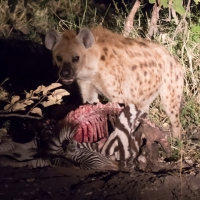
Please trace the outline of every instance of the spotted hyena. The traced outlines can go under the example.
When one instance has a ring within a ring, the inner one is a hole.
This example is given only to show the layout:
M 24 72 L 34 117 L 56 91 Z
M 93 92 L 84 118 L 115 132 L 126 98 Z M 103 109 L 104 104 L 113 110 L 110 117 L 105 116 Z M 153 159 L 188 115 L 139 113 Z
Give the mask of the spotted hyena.
M 137 105 L 139 110 L 148 111 L 150 105 L 155 98 L 160 94 L 164 108 L 171 121 L 173 136 L 180 138 L 181 134 L 180 113 L 181 102 L 183 90 L 183 76 L 182 67 L 178 61 L 162 46 L 156 43 L 143 39 L 134 39 L 126 38 L 110 31 L 100 26 L 90 29 L 82 28 L 79 33 L 69 30 L 60 35 L 54 30 L 49 30 L 46 35 L 45 40 L 45 44 L 48 49 L 52 50 L 54 63 L 59 67 L 59 76 L 64 84 L 71 84 L 76 78 L 82 94 L 83 102 L 98 102 L 98 94 L 105 96 L 112 102 L 125 103 L 131 103 Z

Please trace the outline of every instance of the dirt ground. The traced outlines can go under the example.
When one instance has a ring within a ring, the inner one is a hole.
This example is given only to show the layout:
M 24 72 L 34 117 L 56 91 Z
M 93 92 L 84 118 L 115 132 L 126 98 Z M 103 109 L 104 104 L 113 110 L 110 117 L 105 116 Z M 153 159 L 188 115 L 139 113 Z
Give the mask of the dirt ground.
M 136 172 L 132 174 L 121 172 L 106 171 L 100 172 L 94 171 L 80 170 L 58 167 L 49 167 L 45 168 L 32 169 L 22 168 L 18 169 L 10 168 L 0 168 L 0 199 L 5 200 L 23 200 L 30 199 L 67 200 L 65 199 L 75 200 L 79 199 L 84 200 L 106 199 L 115 200 L 127 199 L 134 200 L 145 200 L 149 199 L 154 200 L 174 200 L 178 199 L 187 200 L 193 199 L 196 200 L 200 198 L 200 178 L 199 169 L 185 171 L 181 176 L 178 172 L 169 171 L 164 173 L 154 173 Z
M 102 172 L 77 170 L 68 168 L 51 166 L 53 167 L 38 168 L 36 169 L 4 167 L 0 168 L 0 199 L 5 200 L 47 199 L 50 200 L 68 199 L 73 200 L 78 199 L 82 200 L 84 199 L 88 200 L 103 199 L 119 200 L 123 199 L 140 200 L 174 200 L 178 199 L 187 200 L 200 199 L 200 177 L 199 168 L 190 167 L 183 169 L 182 174 L 177 170 L 165 170 L 154 173 L 150 173 L 135 171 L 131 174 L 127 172 L 106 171 Z M 13 94 L 25 90 L 36 89 L 40 84 L 48 85 L 57 80 L 57 74 L 52 64 L 51 53 L 45 49 L 42 45 L 34 44 L 26 41 L 14 40 L 5 41 L 0 39 L 0 62 L 1 64 L 0 83 L 9 76 L 10 80 L 3 85 L 7 90 Z M 78 92 L 70 87 L 68 89 L 71 94 L 65 102 L 69 103 L 78 103 L 73 106 L 76 108 L 79 102 Z M 22 132 L 18 131 L 18 127 L 23 119 L 11 118 L 11 123 L 13 132 L 17 132 L 16 137 L 23 137 Z M 46 110 L 45 118 L 52 114 L 56 118 L 56 114 Z M 9 118 L 0 118 L 0 126 L 3 122 Z

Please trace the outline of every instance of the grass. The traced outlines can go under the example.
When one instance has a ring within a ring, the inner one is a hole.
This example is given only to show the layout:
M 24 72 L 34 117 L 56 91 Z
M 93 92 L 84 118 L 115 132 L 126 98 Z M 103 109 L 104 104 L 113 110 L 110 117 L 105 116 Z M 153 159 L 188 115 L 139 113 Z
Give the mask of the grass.
M 22 0 L 19 0 L 13 13 L 11 13 L 7 4 L 7 1 L 1 1 L 0 8 L 0 37 L 8 38 L 13 36 L 16 32 L 24 36 L 29 39 L 42 43 L 41 35 L 44 35 L 47 29 L 54 28 L 61 32 L 67 29 L 76 29 L 85 26 L 91 27 L 100 24 L 102 24 L 113 31 L 120 33 L 123 31 L 123 24 L 131 5 L 124 5 L 124 9 L 120 9 L 115 1 L 113 6 L 96 5 L 94 6 L 92 0 L 87 0 L 83 1 L 79 0 L 59 0 L 39 1 L 42 3 L 35 3 L 38 1 L 29 1 L 26 8 L 25 8 Z M 178 57 L 184 68 L 185 80 L 183 107 L 181 116 L 181 120 L 184 131 L 186 134 L 183 139 L 181 148 L 185 157 L 191 158 L 199 162 L 200 160 L 200 153 L 199 153 L 200 144 L 193 141 L 192 136 L 199 129 L 200 123 L 200 41 L 199 37 L 200 31 L 200 21 L 198 17 L 200 12 L 195 5 L 191 5 L 191 12 L 186 16 L 185 20 L 179 16 L 181 26 L 177 26 L 173 21 L 167 22 L 163 20 L 169 15 L 166 9 L 161 10 L 161 18 L 158 25 L 158 32 L 154 39 L 155 40 L 162 44 Z M 144 37 L 147 33 L 147 26 L 150 20 L 149 16 L 149 12 L 144 12 L 140 9 L 134 21 L 134 29 L 132 33 L 132 37 Z M 159 125 L 164 124 L 165 128 L 169 128 L 169 121 L 166 115 L 162 110 L 159 98 L 154 101 L 154 102 L 150 110 L 150 117 Z M 173 149 L 175 157 L 180 158 L 180 152 L 176 149 L 180 149 L 181 144 L 175 144 Z

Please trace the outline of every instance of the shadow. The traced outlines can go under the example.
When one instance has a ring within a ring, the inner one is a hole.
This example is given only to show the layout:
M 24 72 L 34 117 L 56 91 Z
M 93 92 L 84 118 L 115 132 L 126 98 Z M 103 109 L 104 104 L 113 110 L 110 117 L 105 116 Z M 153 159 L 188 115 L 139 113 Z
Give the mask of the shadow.
M 6 78 L 10 79 L 2 85 L 10 92 L 24 90 L 36 89 L 40 85 L 42 84 L 46 86 L 56 81 L 57 79 L 57 71 L 56 67 L 54 67 L 52 63 L 51 52 L 46 49 L 43 45 L 26 40 L 13 40 L 9 39 L 5 40 L 1 39 L 0 42 L 0 60 L 1 66 L 0 81 L 1 84 Z
M 51 51 L 47 50 L 43 44 L 39 44 L 22 38 L 23 39 L 0 39 L 0 85 L 6 78 L 10 78 L 1 86 L 11 95 L 23 95 L 25 91 L 35 90 L 38 86 L 42 85 L 47 86 L 57 81 L 58 77 L 58 71 L 57 67 L 53 65 Z M 72 110 L 77 108 L 82 102 L 82 101 L 78 86 L 75 81 L 73 84 L 61 87 L 68 91 L 71 95 L 63 97 L 63 104 L 67 105 L 67 108 L 61 107 L 60 109 L 58 105 L 55 105 L 44 108 L 38 105 L 43 109 L 44 113 L 49 113 L 44 116 L 48 117 L 52 115 L 56 118 L 60 118 L 64 116 Z M 0 123 L 4 122 L 5 118 L 0 118 Z M 4 104 L 0 102 L 1 108 L 3 108 Z M 15 121 L 17 119 L 13 117 L 11 121 Z M 53 111 L 54 107 L 57 111 Z M 53 112 L 53 114 L 51 114 L 51 110 Z

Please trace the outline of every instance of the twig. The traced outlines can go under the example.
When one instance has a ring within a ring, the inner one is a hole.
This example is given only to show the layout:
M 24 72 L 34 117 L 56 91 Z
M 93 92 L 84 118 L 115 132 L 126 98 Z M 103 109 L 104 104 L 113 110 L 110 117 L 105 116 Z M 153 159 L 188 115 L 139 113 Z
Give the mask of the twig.
M 11 78 L 6 78 L 0 85 L 1 86 L 7 81 Z
M 111 4 L 110 3 L 107 9 L 103 18 L 102 17 L 102 22 L 99 24 L 102 25 L 107 14 L 110 8 Z
M 177 34 L 177 32 L 181 32 L 180 31 L 182 32 L 182 25 L 183 23 L 187 24 L 186 18 L 188 13 L 190 9 L 191 0 L 188 0 L 188 3 L 186 9 L 185 14 L 184 14 L 182 19 L 178 25 L 173 35 L 172 40 L 174 40 Z M 186 30 L 187 29 L 185 29 L 184 34 Z
M 171 6 L 170 10 L 171 8 L 171 12 L 174 19 L 176 25 L 178 25 L 179 21 L 177 15 L 176 16 L 176 12 Z
M 141 2 L 140 0 L 136 0 L 135 4 L 134 5 L 131 10 L 131 11 L 125 21 L 124 26 L 123 36 L 126 37 L 128 37 L 133 28 L 133 21 L 135 20 L 133 20 L 137 11 L 140 6 Z
M 150 38 L 157 33 L 157 22 L 159 18 L 159 12 L 161 8 L 160 3 L 158 3 L 156 2 L 153 7 L 153 9 L 151 21 L 149 29 L 147 36 Z
M 86 0 L 86 4 L 83 15 L 81 23 L 81 28 L 83 26 L 83 22 L 85 18 L 85 16 L 87 9 L 87 2 L 88 4 L 87 0 Z
M 21 114 L 12 114 L 14 113 L 9 114 L 8 111 L 9 110 L 14 106 L 20 101 L 22 101 L 22 103 L 25 99 L 17 101 L 12 105 L 11 106 L 7 111 L 1 111 L 0 109 L 0 117 L 16 117 L 29 118 L 38 119 L 42 119 L 42 117 L 38 117 L 32 116 L 29 115 L 34 108 L 44 100 L 44 98 L 46 98 L 48 96 L 49 92 L 49 90 L 47 90 L 46 94 L 41 97 L 39 101 L 35 104 L 33 106 L 25 115 Z M 60 79 L 60 78 L 55 82 L 57 83 Z M 27 99 L 31 99 L 31 97 L 27 98 Z M 32 94 L 33 96 L 33 93 Z
M 26 115 L 29 115 L 34 108 L 44 100 L 44 97 L 45 99 L 48 95 L 49 93 L 49 89 L 45 95 L 43 95 L 43 97 L 29 110 L 31 111 L 28 111 Z M 61 78 L 57 79 L 58 80 L 54 83 L 57 83 L 60 79 Z
M 43 99 L 47 97 L 48 93 L 47 91 L 47 94 L 42 97 L 32 108 L 28 111 L 26 115 L 29 115 L 34 108 L 43 101 Z
M 0 114 L 0 117 L 18 117 L 25 118 L 38 119 L 44 119 L 42 117 L 32 116 L 25 114 L 26 115 L 20 114 L 15 114 L 11 113 L 13 114 Z

